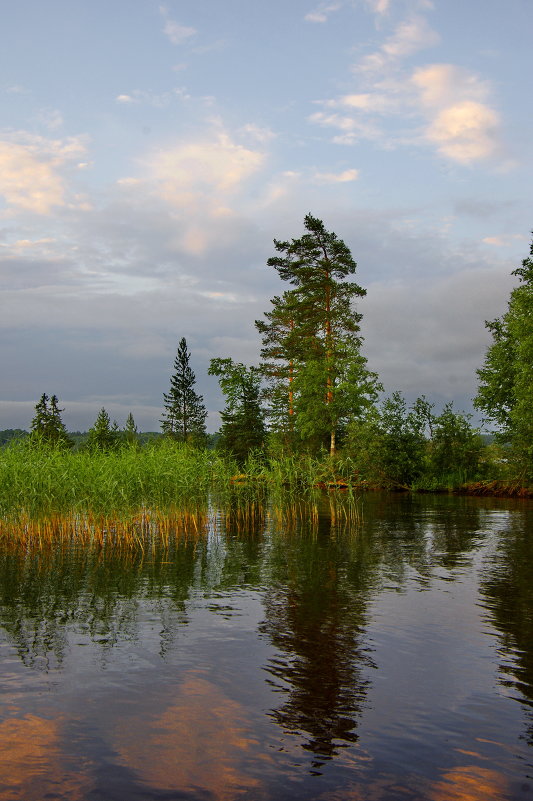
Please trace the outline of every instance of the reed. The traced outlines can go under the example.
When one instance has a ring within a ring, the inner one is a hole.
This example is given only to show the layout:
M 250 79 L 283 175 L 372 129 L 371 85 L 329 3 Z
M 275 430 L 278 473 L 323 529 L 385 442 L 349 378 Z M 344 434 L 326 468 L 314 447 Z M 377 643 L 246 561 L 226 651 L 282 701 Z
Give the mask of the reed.
M 258 529 L 270 517 L 285 525 L 300 519 L 317 520 L 326 497 L 332 516 L 353 521 L 358 519 L 359 505 L 348 476 L 350 466 L 328 458 L 318 459 L 308 456 L 290 456 L 269 460 L 257 454 L 251 454 L 242 472 L 231 458 L 215 452 L 203 451 L 170 441 L 164 441 L 139 449 L 127 448 L 111 453 L 80 451 L 76 452 L 32 447 L 22 441 L 0 452 L 0 538 L 42 542 L 53 539 L 103 543 L 120 542 L 137 546 L 155 537 L 165 540 L 177 536 L 201 536 L 221 514 L 238 529 Z

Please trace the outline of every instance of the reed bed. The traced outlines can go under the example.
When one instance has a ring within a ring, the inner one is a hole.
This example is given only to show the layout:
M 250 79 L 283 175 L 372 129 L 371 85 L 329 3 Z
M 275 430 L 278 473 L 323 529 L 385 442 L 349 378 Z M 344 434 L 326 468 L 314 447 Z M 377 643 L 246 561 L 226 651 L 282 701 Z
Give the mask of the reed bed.
M 155 537 L 164 541 L 176 536 L 201 536 L 216 524 L 217 515 L 224 517 L 226 529 L 230 524 L 237 530 L 258 530 L 269 518 L 289 528 L 296 520 L 316 521 L 326 505 L 332 518 L 357 522 L 359 515 L 358 499 L 348 478 L 350 465 L 305 456 L 268 459 L 253 454 L 241 471 L 232 459 L 215 452 L 203 451 L 168 441 L 139 449 L 127 448 L 111 453 L 81 451 L 77 452 L 31 447 L 22 442 L 0 451 L 0 538 L 37 542 L 57 540 L 67 541 L 128 544 L 137 547 Z

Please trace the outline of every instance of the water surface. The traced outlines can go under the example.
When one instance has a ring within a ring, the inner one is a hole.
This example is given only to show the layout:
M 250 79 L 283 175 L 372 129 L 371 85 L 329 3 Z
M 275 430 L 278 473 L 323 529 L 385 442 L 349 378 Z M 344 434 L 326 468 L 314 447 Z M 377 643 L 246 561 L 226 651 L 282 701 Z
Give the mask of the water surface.
M 62 547 L 28 550 L 5 548 L 0 554 L 0 800 L 5 801 L 48 799 L 111 801 L 274 799 L 392 800 L 533 799 L 533 504 L 529 501 L 371 494 L 364 498 L 362 525 L 345 529 L 324 514 L 317 527 L 303 524 L 291 532 L 269 522 L 258 530 L 238 531 L 222 520 L 206 537 L 132 550 Z

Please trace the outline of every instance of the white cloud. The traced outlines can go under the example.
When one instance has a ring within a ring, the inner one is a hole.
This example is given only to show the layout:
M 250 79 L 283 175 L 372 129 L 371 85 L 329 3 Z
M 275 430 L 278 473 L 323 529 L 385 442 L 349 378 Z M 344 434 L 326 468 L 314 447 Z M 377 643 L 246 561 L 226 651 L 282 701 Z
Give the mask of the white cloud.
M 205 198 L 213 198 L 214 192 L 219 198 L 235 191 L 240 185 L 260 168 L 264 160 L 263 153 L 245 147 L 232 141 L 226 133 L 219 133 L 214 138 L 179 143 L 175 146 L 159 150 L 147 161 L 151 178 L 159 188 L 159 194 L 172 203 L 180 205 L 186 200 L 199 195 Z
M 331 3 L 322 3 L 314 10 L 305 15 L 304 19 L 309 22 L 316 23 L 323 23 L 327 22 L 329 15 L 334 12 L 340 9 L 342 4 L 339 2 L 335 2 Z
M 165 6 L 160 6 L 160 12 L 166 21 L 163 30 L 164 34 L 168 37 L 172 44 L 178 45 L 183 43 L 196 34 L 198 32 L 193 27 L 185 26 L 178 23 L 170 18 L 168 10 Z
M 421 50 L 436 45 L 440 39 L 438 35 L 429 25 L 425 18 L 417 15 L 399 24 L 394 32 L 377 51 L 363 58 L 355 67 L 356 71 L 364 73 L 380 73 L 388 69 L 394 63 Z
M 326 184 L 331 183 L 333 184 L 338 183 L 343 183 L 355 181 L 359 178 L 359 170 L 355 169 L 349 169 L 339 173 L 316 173 L 314 177 L 317 182 Z
M 139 102 L 139 100 L 128 94 L 121 94 L 116 97 L 116 101 L 120 103 L 126 104 L 130 104 L 134 103 Z
M 508 247 L 518 240 L 519 241 L 527 241 L 527 239 L 524 235 L 518 234 L 508 234 L 510 235 L 492 236 L 483 238 L 483 243 L 493 246 L 500 247 Z
M 385 14 L 389 11 L 390 5 L 390 0 L 366 0 L 367 4 L 372 12 L 380 16 Z
M 67 205 L 67 191 L 62 172 L 62 168 L 85 153 L 85 144 L 78 138 L 71 138 L 63 140 L 49 140 L 22 132 L 0 138 L 0 194 L 9 206 L 40 214 L 50 214 L 53 208 Z
M 437 114 L 426 131 L 426 136 L 429 141 L 436 144 L 439 153 L 455 161 L 462 163 L 468 163 L 493 156 L 498 147 L 498 136 L 499 118 L 497 114 L 487 106 L 473 101 L 464 101 L 445 108 Z
M 451 63 L 434 63 L 408 70 L 401 66 L 404 60 L 420 50 L 438 44 L 439 36 L 429 25 L 424 17 L 418 14 L 402 22 L 377 50 L 359 61 L 354 67 L 356 91 L 332 99 L 320 101 L 324 109 L 309 116 L 311 122 L 338 131 L 332 140 L 335 144 L 352 145 L 363 139 L 368 139 L 382 147 L 388 148 L 402 144 L 432 146 L 440 156 L 460 164 L 469 164 L 498 156 L 501 152 L 499 133 L 500 125 L 499 115 L 490 104 L 491 86 L 476 74 Z M 387 128 L 388 117 L 402 118 L 402 127 Z
M 457 103 L 462 100 L 472 100 L 481 101 L 487 98 L 490 93 L 490 88 L 487 82 L 481 81 L 478 76 L 456 65 L 444 63 L 437 63 L 428 65 L 415 70 L 411 76 L 410 82 L 418 91 L 421 104 L 429 108 L 441 107 Z

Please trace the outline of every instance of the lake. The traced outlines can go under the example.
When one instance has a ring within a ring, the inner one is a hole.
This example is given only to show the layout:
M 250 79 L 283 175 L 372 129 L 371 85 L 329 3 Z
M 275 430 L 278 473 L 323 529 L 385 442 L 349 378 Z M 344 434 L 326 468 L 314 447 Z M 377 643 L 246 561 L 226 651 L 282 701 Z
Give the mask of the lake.
M 363 498 L 361 524 L 348 526 L 333 522 L 325 509 L 316 526 L 304 522 L 288 531 L 272 520 L 246 531 L 221 516 L 205 536 L 174 540 L 166 548 L 147 540 L 144 549 L 82 548 L 72 545 L 26 549 L 6 545 L 0 555 L 0 800 L 5 801 L 53 799 L 102 801 L 324 799 L 335 801 L 533 799 L 533 502 L 429 495 L 369 493 Z

